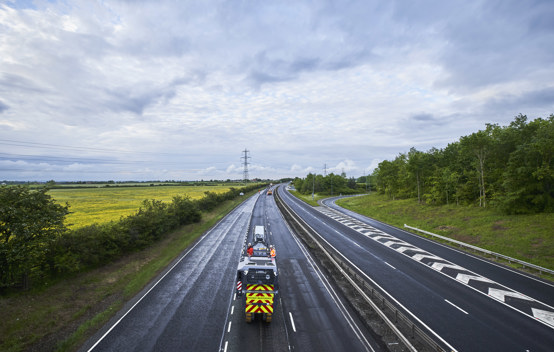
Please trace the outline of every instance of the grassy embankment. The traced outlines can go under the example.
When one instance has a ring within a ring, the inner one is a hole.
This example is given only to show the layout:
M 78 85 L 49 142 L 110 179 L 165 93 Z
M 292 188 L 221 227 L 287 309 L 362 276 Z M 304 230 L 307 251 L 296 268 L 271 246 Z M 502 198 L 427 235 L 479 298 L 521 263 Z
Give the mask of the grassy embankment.
M 492 208 L 482 208 L 471 206 L 443 205 L 445 206 L 419 205 L 415 199 L 397 200 L 390 200 L 383 196 L 374 193 L 366 196 L 347 198 L 337 201 L 338 205 L 364 215 L 404 229 L 404 224 L 470 244 L 550 269 L 554 269 L 554 214 L 510 215 L 505 215 Z M 307 196 L 311 201 L 311 195 L 305 196 L 293 193 L 305 201 Z M 553 279 L 551 275 L 545 278 Z
M 70 206 L 69 211 L 71 212 L 66 219 L 66 224 L 71 228 L 78 228 L 96 223 L 100 224 L 114 220 L 117 221 L 123 216 L 127 216 L 133 214 L 140 206 L 143 200 L 147 199 L 149 200 L 153 199 L 170 202 L 174 196 L 180 195 L 181 196 L 187 195 L 192 199 L 199 199 L 204 196 L 204 192 L 208 191 L 216 193 L 223 193 L 229 190 L 231 186 L 225 185 L 219 185 L 217 186 L 169 186 L 151 187 L 147 186 L 139 187 L 112 187 L 90 188 L 58 188 L 50 190 L 49 193 L 56 201 L 62 204 L 68 203 Z
M 71 277 L 61 279 L 45 288 L 35 289 L 28 292 L 8 295 L 0 297 L 0 309 L 2 316 L 0 323 L 0 351 L 22 351 L 26 350 L 47 351 L 74 351 L 89 337 L 123 307 L 124 303 L 139 292 L 188 246 L 249 195 L 231 201 L 227 201 L 208 214 L 204 214 L 200 223 L 185 226 L 147 249 L 129 255 L 105 266 Z

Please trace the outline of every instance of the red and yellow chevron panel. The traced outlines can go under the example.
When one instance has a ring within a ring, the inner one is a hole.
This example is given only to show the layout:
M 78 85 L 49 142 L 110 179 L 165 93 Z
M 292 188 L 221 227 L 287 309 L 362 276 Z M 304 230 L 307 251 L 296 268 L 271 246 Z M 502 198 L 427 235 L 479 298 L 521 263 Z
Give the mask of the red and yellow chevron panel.
M 273 285 L 265 285 L 251 284 L 247 284 L 247 290 L 250 291 L 273 291 L 274 287 Z
M 255 305 L 248 305 L 247 303 L 245 310 L 246 313 L 268 313 L 272 314 L 273 312 L 273 306 L 271 305 L 259 305 L 261 306 Z

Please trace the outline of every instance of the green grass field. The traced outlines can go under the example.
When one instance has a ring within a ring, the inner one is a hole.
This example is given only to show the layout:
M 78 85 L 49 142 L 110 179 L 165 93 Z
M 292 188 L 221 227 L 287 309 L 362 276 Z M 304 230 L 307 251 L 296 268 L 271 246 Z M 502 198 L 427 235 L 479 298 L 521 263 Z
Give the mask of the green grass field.
M 136 212 L 145 198 L 171 202 L 174 196 L 188 196 L 192 199 L 198 199 L 203 197 L 206 191 L 221 193 L 228 191 L 233 185 L 199 186 L 161 186 L 156 185 L 141 187 L 114 187 L 53 189 L 48 192 L 56 201 L 62 204 L 68 203 L 70 213 L 65 220 L 69 228 L 78 228 L 96 223 L 100 224 L 119 219 L 123 216 L 127 216 Z

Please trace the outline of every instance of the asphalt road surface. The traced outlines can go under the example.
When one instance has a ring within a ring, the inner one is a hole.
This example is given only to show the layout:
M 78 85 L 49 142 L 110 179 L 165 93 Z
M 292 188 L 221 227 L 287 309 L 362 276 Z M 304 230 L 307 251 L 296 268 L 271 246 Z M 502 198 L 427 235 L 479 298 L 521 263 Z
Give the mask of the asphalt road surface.
M 554 351 L 554 286 L 550 283 L 428 240 L 355 213 L 347 211 L 329 202 L 329 207 L 312 207 L 292 196 L 282 187 L 278 191 L 284 200 L 315 230 L 371 281 L 389 295 L 391 300 L 409 315 L 447 350 L 468 351 Z
M 244 301 L 239 298 L 233 300 L 228 325 L 230 327 L 224 338 L 223 348 L 229 351 L 378 351 L 382 350 L 367 330 L 360 322 L 334 286 L 329 282 L 300 241 L 293 236 L 284 221 L 272 196 L 262 195 L 254 209 L 251 226 L 264 226 L 270 243 L 274 243 L 277 250 L 276 262 L 279 274 L 279 294 L 278 303 L 274 308 L 273 321 L 269 324 L 262 322 L 260 318 L 249 324 L 244 323 Z M 254 242 L 249 235 L 248 242 Z
M 229 214 L 185 252 L 162 274 L 132 300 L 108 323 L 94 336 L 81 347 L 80 351 L 381 351 L 379 345 L 351 310 L 348 304 L 327 279 L 303 246 L 290 232 L 278 210 L 272 196 L 260 192 L 247 200 Z M 235 284 L 236 270 L 245 240 L 255 225 L 264 225 L 270 241 L 276 245 L 280 288 L 272 322 L 268 324 L 258 319 L 251 323 L 245 323 L 244 302 L 235 296 Z

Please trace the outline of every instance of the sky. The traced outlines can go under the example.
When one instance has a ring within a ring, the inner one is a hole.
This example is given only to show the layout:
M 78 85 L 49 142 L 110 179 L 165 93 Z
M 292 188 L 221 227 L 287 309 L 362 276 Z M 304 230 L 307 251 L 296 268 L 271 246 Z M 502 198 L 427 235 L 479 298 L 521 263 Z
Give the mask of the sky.
M 215 180 L 243 179 L 245 154 L 249 178 L 305 177 L 309 173 L 344 173 L 351 178 L 372 172 L 382 160 L 391 160 L 413 147 L 421 151 L 445 147 L 462 137 L 486 128 L 487 122 L 507 126 L 520 112 L 531 120 L 554 113 L 554 1 L 489 0 L 483 1 L 374 1 L 370 0 L 332 1 L 246 1 L 98 0 L 38 1 L 0 0 L 0 181 Z

